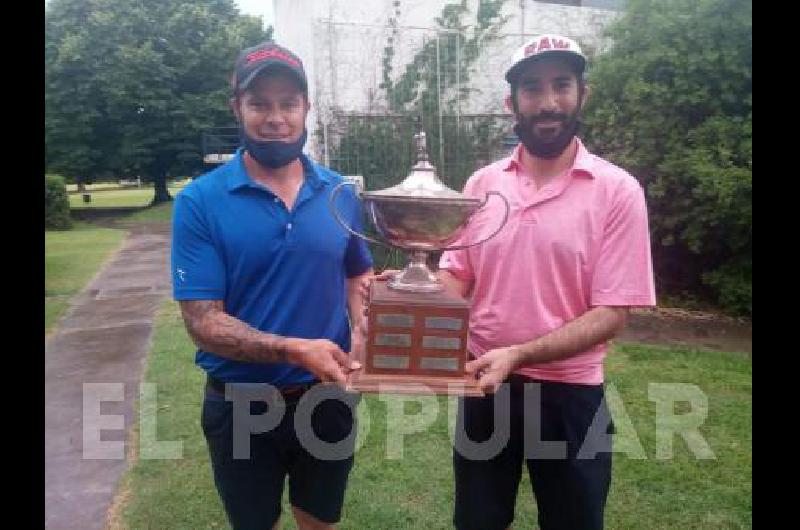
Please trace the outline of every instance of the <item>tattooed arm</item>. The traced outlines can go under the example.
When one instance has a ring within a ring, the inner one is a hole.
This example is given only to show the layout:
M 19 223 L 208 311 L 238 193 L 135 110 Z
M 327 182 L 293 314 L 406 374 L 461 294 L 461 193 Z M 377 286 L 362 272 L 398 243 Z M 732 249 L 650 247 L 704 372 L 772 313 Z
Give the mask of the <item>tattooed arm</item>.
M 199 348 L 233 360 L 246 362 L 269 363 L 292 363 L 302 366 L 310 371 L 322 381 L 345 382 L 346 373 L 356 368 L 336 344 L 326 339 L 304 339 L 285 337 L 262 332 L 225 312 L 222 300 L 199 300 L 195 301 L 180 301 L 181 310 L 188 333 Z

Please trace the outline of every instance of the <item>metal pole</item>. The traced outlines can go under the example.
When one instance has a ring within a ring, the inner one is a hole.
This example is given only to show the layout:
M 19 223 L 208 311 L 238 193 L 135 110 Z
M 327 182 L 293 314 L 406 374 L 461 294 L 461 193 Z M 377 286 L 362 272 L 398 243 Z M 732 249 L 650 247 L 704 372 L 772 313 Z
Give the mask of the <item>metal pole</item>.
M 328 31 L 328 44 L 329 80 L 330 84 L 329 91 L 325 99 L 326 107 L 323 111 L 323 129 L 325 156 L 325 166 L 330 168 L 329 145 L 329 131 L 328 127 L 329 117 L 336 102 L 336 86 L 335 65 L 333 60 L 334 54 L 333 44 L 334 34 L 334 28 L 332 24 L 332 13 L 329 12 L 327 29 Z
M 336 85 L 337 81 L 336 74 L 334 56 L 335 52 L 334 47 L 334 30 L 332 22 L 332 14 L 329 14 L 328 23 L 329 49 L 329 62 L 331 86 L 330 87 L 330 105 L 336 107 Z
M 460 98 L 461 94 L 460 73 L 460 48 L 461 34 L 457 32 L 456 37 L 456 94 L 457 102 L 456 109 L 456 127 L 457 135 L 460 130 Z
M 440 36 L 437 31 L 436 47 L 437 59 L 437 86 L 438 102 L 439 124 L 439 146 L 440 156 L 439 163 L 440 171 L 444 171 L 444 167 L 443 147 L 444 143 L 443 138 L 444 134 L 443 123 L 443 115 L 441 89 L 441 68 L 440 45 Z
M 325 162 L 325 166 L 329 168 L 330 166 L 329 148 L 328 127 L 328 118 L 327 116 L 328 112 L 323 113 L 323 134 L 324 140 Z

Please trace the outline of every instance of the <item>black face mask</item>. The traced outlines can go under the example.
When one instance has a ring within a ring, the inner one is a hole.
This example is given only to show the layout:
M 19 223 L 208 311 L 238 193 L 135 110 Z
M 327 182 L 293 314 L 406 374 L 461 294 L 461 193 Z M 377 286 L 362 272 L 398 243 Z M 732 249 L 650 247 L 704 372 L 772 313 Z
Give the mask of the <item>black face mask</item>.
M 270 141 L 259 141 L 252 138 L 246 133 L 243 127 L 240 127 L 240 135 L 242 144 L 247 152 L 257 161 L 262 165 L 272 169 L 276 169 L 285 166 L 298 158 L 301 153 L 307 138 L 307 132 L 305 129 L 299 139 L 294 142 Z
M 519 113 L 516 102 L 513 103 L 517 122 L 514 128 L 514 132 L 531 155 L 546 159 L 553 159 L 562 154 L 579 130 L 581 105 L 579 104 L 572 115 L 546 112 L 535 116 L 524 116 Z M 553 138 L 542 138 L 533 133 L 533 126 L 539 121 L 560 121 L 562 125 L 560 133 Z M 583 90 L 579 90 L 578 99 L 581 102 L 583 95 Z

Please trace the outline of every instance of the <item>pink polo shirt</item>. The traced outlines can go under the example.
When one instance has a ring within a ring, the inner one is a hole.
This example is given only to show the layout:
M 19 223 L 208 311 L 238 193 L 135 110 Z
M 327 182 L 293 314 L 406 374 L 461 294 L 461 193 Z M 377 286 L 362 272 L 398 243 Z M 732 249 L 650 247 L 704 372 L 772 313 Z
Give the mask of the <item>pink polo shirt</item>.
M 498 235 L 487 242 L 468 249 L 444 252 L 439 265 L 460 279 L 474 282 L 467 349 L 479 356 L 491 349 L 527 342 L 551 332 L 583 314 L 594 306 L 653 306 L 655 301 L 647 212 L 643 191 L 637 180 L 620 168 L 588 152 L 580 141 L 572 169 L 537 191 L 520 162 L 521 145 L 508 157 L 479 170 L 465 183 L 464 194 L 482 199 L 487 191 L 496 190 L 508 199 L 510 206 L 508 222 Z M 603 361 L 608 346 L 604 343 L 569 358 L 522 367 L 518 372 L 537 379 L 584 384 L 603 383 Z M 501 200 L 493 196 L 484 208 L 475 214 L 459 242 L 464 243 L 475 241 L 493 232 L 501 221 L 504 208 Z

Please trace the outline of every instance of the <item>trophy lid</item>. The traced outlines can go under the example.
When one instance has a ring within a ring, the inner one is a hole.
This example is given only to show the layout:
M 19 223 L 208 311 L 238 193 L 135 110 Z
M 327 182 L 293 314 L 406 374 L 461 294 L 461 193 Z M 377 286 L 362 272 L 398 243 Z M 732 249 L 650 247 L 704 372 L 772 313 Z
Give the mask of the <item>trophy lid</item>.
M 464 197 L 461 193 L 448 187 L 438 178 L 435 168 L 429 161 L 426 145 L 426 134 L 421 128 L 414 136 L 417 160 L 408 176 L 399 184 L 382 190 L 362 192 L 365 198 L 382 200 L 413 201 L 418 200 L 448 203 L 477 204 L 481 200 Z

